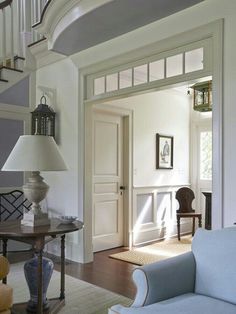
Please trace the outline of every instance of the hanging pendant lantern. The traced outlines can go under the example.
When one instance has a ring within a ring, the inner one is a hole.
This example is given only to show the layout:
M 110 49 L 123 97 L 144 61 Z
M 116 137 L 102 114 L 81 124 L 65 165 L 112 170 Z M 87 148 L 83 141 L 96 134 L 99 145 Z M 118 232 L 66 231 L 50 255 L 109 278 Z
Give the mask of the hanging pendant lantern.
M 212 111 L 212 81 L 206 81 L 208 82 L 204 82 L 198 83 L 190 87 L 194 89 L 193 108 L 196 111 L 205 112 Z
M 51 136 L 55 137 L 55 116 L 56 114 L 53 109 L 46 104 L 46 97 L 42 96 L 40 100 L 40 104 L 37 107 L 32 113 L 31 111 L 32 117 L 32 134 L 35 135 L 40 135 Z

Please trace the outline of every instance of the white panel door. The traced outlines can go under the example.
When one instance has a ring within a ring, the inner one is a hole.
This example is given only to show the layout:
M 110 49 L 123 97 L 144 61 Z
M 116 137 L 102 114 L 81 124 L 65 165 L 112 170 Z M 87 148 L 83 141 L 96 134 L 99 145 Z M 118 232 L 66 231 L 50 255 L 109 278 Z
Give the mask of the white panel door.
M 123 143 L 122 120 L 121 116 L 95 111 L 93 117 L 93 250 L 94 252 L 116 247 L 123 245 L 123 193 L 120 188 L 123 183 Z

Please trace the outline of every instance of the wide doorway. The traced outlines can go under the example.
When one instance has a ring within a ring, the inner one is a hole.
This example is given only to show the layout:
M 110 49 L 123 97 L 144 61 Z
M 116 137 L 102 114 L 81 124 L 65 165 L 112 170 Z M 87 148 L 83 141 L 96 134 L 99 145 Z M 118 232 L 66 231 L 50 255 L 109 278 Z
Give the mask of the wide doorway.
M 109 100 L 106 104 L 94 106 L 93 115 L 93 232 L 93 244 L 94 252 L 130 244 L 124 239 L 129 239 L 132 247 L 176 235 L 176 210 L 178 206 L 175 196 L 176 191 L 183 186 L 191 187 L 195 194 L 194 208 L 202 213 L 203 221 L 205 227 L 205 197 L 203 192 L 212 192 L 212 116 L 211 112 L 201 112 L 193 110 L 193 91 L 191 87 L 196 83 L 212 79 L 208 77 L 183 84 L 174 86 L 154 92 L 150 92 L 116 100 Z M 173 169 L 158 169 L 156 152 L 157 144 L 156 134 L 173 137 Z M 127 111 L 131 112 L 132 132 L 127 140 L 127 132 L 122 132 L 124 117 L 118 112 Z M 130 164 L 131 179 L 123 180 L 127 170 L 124 166 L 124 158 L 133 160 Z M 191 220 L 182 221 L 181 229 L 182 233 L 191 232 Z M 129 153 L 123 147 L 124 143 L 131 141 L 131 149 Z M 131 189 L 131 202 L 123 202 Z M 131 186 L 126 182 L 133 182 Z
M 214 100 L 213 111 L 213 129 L 216 133 L 212 137 L 213 143 L 213 164 L 215 170 L 213 174 L 213 192 L 212 205 L 214 209 L 212 220 L 213 228 L 220 227 L 222 220 L 222 209 L 221 204 L 222 188 L 221 157 L 220 153 L 221 149 L 220 137 L 221 127 L 221 76 L 217 68 L 212 65 L 212 57 L 218 60 L 218 55 L 214 56 L 212 46 L 221 48 L 220 43 L 215 45 L 211 38 L 218 35 L 218 30 L 214 27 L 214 33 L 207 39 L 197 41 L 198 34 L 193 38 L 193 32 L 187 32 L 190 44 L 186 45 L 186 40 L 182 43 L 182 37 L 177 35 L 179 48 L 173 49 L 173 37 L 171 47 L 171 40 L 166 42 L 172 49 L 158 54 L 161 50 L 160 46 L 156 49 L 157 54 L 137 61 L 133 61 L 133 55 L 128 53 L 127 57 L 131 62 L 119 66 L 115 63 L 108 69 L 105 62 L 97 65 L 97 71 L 91 72 L 91 67 L 85 70 L 83 76 L 86 81 L 87 88 L 84 95 L 85 121 L 85 203 L 84 220 L 87 227 L 85 231 L 85 239 L 88 255 L 92 252 L 93 234 L 92 226 L 94 226 L 93 189 L 93 161 L 91 157 L 92 141 L 92 109 L 98 104 L 105 104 L 111 106 L 113 101 L 122 101 L 127 98 L 150 93 L 195 83 L 201 78 L 213 75 L 213 96 Z M 131 136 L 132 142 L 129 146 L 130 150 L 128 171 L 129 185 L 124 194 L 128 193 L 128 207 L 123 206 L 124 238 L 123 245 L 133 246 L 139 243 L 146 243 L 153 239 L 164 237 L 167 231 L 162 220 L 156 218 L 165 216 L 170 221 L 174 221 L 175 192 L 180 185 L 194 185 L 191 172 L 190 165 L 186 164 L 182 167 L 173 168 L 172 174 L 177 175 L 183 181 L 174 180 L 171 175 L 164 172 L 156 179 L 147 170 L 144 174 L 148 179 L 152 178 L 154 185 L 143 183 L 140 187 L 134 179 L 139 177 L 141 173 L 136 165 L 132 154 L 137 152 L 135 145 L 135 137 Z M 156 164 L 155 155 L 149 151 L 145 142 L 139 154 L 140 162 L 143 162 L 142 156 L 149 156 L 153 159 L 147 165 Z M 171 187 L 159 184 L 163 178 L 169 179 Z M 156 133 L 152 138 L 152 149 L 155 149 Z M 170 116 L 179 113 L 172 108 L 168 112 Z M 168 235 L 175 231 L 175 225 L 168 229 Z M 187 142 L 180 139 L 178 150 Z M 161 108 L 165 108 L 172 102 L 165 102 Z M 123 107 L 117 103 L 114 107 L 118 110 Z M 129 136 L 135 130 L 135 126 L 129 130 Z M 186 182 L 186 176 L 188 172 L 190 182 Z M 145 222 L 141 219 L 146 211 Z M 143 116 L 139 116 L 140 121 L 144 121 Z M 157 208 L 162 209 L 158 216 Z M 215 207 L 216 199 L 219 206 Z M 153 120 L 156 114 L 151 114 Z M 171 212 L 165 209 L 171 207 Z M 190 146 L 188 153 L 192 153 Z M 146 123 L 147 130 L 150 124 Z M 191 131 L 190 124 L 187 129 Z M 181 43 L 185 46 L 180 47 Z M 138 223 L 142 220 L 142 224 Z

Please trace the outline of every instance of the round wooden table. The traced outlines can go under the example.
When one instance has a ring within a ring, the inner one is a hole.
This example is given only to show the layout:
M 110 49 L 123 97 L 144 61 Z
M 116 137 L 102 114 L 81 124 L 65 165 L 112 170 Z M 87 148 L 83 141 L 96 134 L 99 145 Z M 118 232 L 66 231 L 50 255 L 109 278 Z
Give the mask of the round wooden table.
M 61 224 L 58 219 L 51 219 L 51 224 L 47 226 L 42 226 L 32 227 L 21 225 L 21 221 L 9 221 L 0 223 L 0 238 L 3 242 L 3 255 L 7 257 L 7 242 L 9 239 L 30 244 L 32 245 L 38 257 L 38 295 L 37 314 L 43 314 L 43 285 L 42 266 L 43 250 L 46 244 L 51 241 L 58 237 L 62 238 L 61 239 L 61 271 L 60 294 L 59 298 L 49 300 L 50 302 L 50 309 L 45 313 L 57 313 L 65 303 L 65 235 L 72 232 L 77 231 L 83 228 L 83 223 L 79 221 L 73 223 L 67 224 Z M 26 308 L 27 303 L 22 303 L 13 305 L 12 313 L 21 313 L 19 314 L 27 313 Z M 7 279 L 6 278 L 2 281 L 6 283 Z

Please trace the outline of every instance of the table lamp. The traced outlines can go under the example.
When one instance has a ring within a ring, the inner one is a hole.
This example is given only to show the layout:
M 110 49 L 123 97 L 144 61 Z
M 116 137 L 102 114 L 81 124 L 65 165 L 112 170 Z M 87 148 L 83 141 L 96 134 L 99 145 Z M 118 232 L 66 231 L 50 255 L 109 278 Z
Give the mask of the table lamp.
M 32 175 L 29 177 L 28 182 L 23 187 L 23 191 L 25 196 L 32 204 L 30 211 L 24 214 L 21 224 L 30 226 L 49 225 L 50 221 L 48 218 L 48 214 L 43 213 L 39 203 L 46 197 L 49 187 L 43 180 L 43 179 L 40 175 L 40 171 L 60 171 L 67 170 L 66 165 L 53 138 L 54 137 L 41 135 L 21 135 L 18 140 L 5 163 L 1 170 L 6 171 L 31 171 Z

